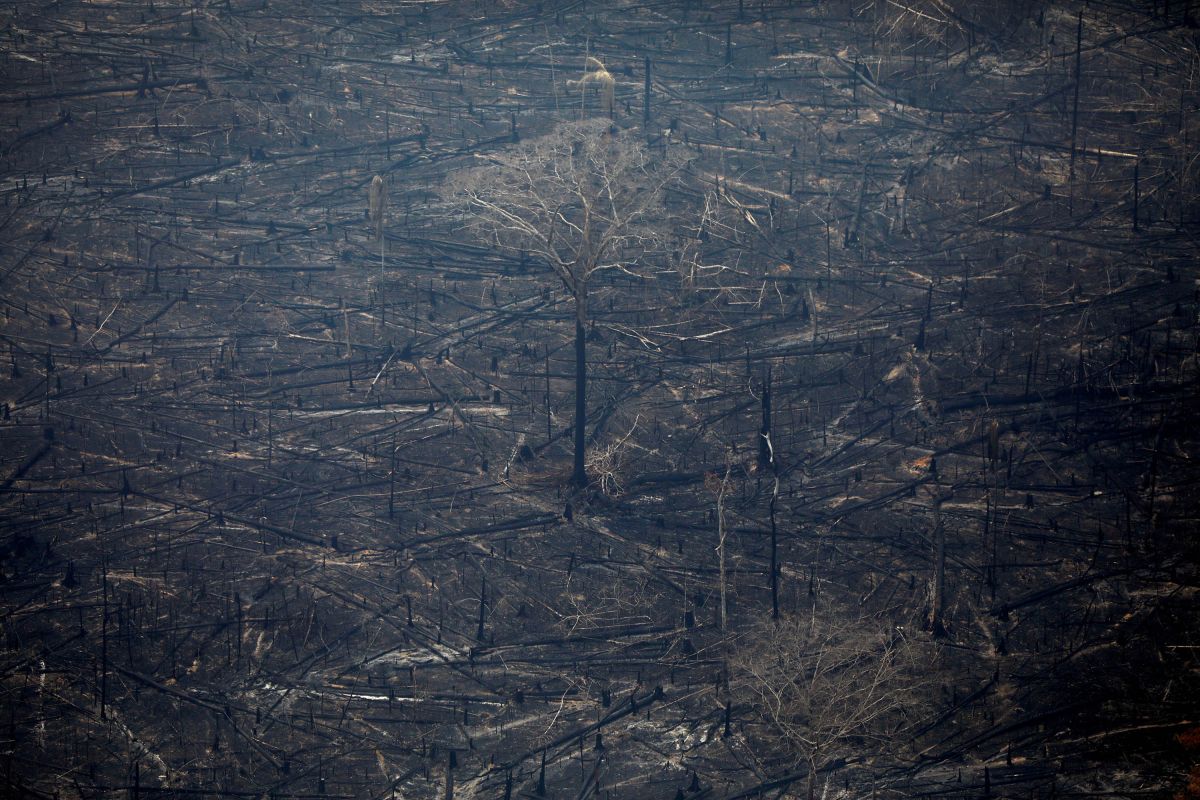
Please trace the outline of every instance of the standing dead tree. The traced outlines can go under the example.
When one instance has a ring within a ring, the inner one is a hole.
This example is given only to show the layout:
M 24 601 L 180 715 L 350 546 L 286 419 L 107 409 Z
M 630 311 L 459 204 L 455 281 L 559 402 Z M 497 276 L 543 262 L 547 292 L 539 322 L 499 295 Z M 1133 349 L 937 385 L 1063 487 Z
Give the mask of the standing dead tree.
M 921 676 L 928 667 L 921 644 L 906 637 L 899 629 L 888 629 L 877 620 L 840 621 L 824 610 L 815 609 L 765 625 L 749 635 L 751 642 L 740 648 L 730 664 L 732 689 L 741 702 L 753 709 L 766 727 L 762 739 L 788 752 L 808 773 L 808 798 L 814 798 L 816 773 L 825 764 L 848 755 L 850 747 L 892 747 L 909 723 L 909 715 L 921 699 Z
M 368 215 L 372 230 L 373 239 L 380 243 L 381 271 L 384 266 L 386 240 L 384 234 L 384 216 L 386 212 L 387 196 L 386 183 L 381 176 L 375 175 L 370 184 L 368 192 Z
M 588 291 L 595 274 L 611 269 L 638 277 L 640 260 L 661 249 L 671 234 L 662 202 L 664 188 L 679 177 L 682 161 L 671 155 L 651 154 L 641 142 L 605 122 L 591 120 L 562 124 L 547 136 L 525 142 L 505 152 L 489 155 L 487 165 L 461 173 L 448 183 L 446 197 L 463 211 L 468 226 L 502 250 L 542 263 L 558 277 L 574 304 L 576 373 L 573 484 L 586 486 L 586 331 L 589 321 Z

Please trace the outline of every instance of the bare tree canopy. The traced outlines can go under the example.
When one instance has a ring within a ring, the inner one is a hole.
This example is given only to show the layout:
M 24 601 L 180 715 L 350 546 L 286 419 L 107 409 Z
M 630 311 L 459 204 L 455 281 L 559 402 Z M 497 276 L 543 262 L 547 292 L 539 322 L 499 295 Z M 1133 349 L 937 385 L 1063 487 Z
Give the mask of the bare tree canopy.
M 889 629 L 877 618 L 843 621 L 826 609 L 814 609 L 809 613 L 798 613 L 767 624 L 745 636 L 751 641 L 731 659 L 731 689 L 765 724 L 765 737 L 788 752 L 797 764 L 809 768 L 811 797 L 814 773 L 824 762 L 839 757 L 839 750 L 853 742 L 892 746 L 899 739 L 919 701 L 931 646 L 927 642 L 906 638 L 899 629 Z
M 603 269 L 636 272 L 639 259 L 661 247 L 671 232 L 665 227 L 662 201 L 664 188 L 679 177 L 681 159 L 649 150 L 634 135 L 598 119 L 560 124 L 551 134 L 524 142 L 505 152 L 486 156 L 487 165 L 457 175 L 447 184 L 447 196 L 467 211 L 468 224 L 484 239 L 509 252 L 527 254 L 552 269 L 576 302 L 578 319 L 587 321 L 586 288 L 591 277 Z

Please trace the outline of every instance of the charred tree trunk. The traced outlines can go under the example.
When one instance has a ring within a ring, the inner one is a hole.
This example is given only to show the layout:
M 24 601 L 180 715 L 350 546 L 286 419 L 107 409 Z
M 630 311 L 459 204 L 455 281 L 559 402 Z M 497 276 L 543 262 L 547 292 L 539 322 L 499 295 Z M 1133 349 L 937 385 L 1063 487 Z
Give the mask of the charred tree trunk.
M 1132 228 L 1134 232 L 1139 232 L 1139 227 L 1138 216 L 1139 212 L 1140 190 L 1140 159 L 1134 163 L 1133 184 L 1132 223 Z
M 776 477 L 773 491 L 769 507 L 771 535 L 770 544 L 770 578 L 772 613 L 772 619 L 779 619 L 778 578 L 779 574 L 778 557 L 778 543 L 776 517 L 776 502 L 778 498 L 779 481 Z
M 585 296 L 582 291 L 576 299 L 575 353 L 576 365 L 574 452 L 574 462 L 572 483 L 579 488 L 586 487 L 588 482 L 585 465 L 586 433 L 586 383 L 587 379 L 586 346 L 586 332 L 585 327 L 586 313 Z
M 1072 185 L 1072 199 L 1075 174 L 1075 165 L 1077 149 L 1079 93 L 1081 78 L 1081 64 L 1082 42 L 1083 12 L 1079 10 L 1077 22 L 1077 37 L 1075 53 L 1074 79 L 1072 109 L 1070 154 L 1069 169 L 1069 181 Z
M 761 395 L 761 409 L 762 417 L 759 441 L 758 456 L 758 464 L 760 469 L 775 469 L 773 446 L 771 435 L 772 410 L 771 405 L 771 386 L 772 374 L 770 368 L 768 368 Z
M 647 136 L 649 133 L 650 116 L 651 102 L 651 61 L 649 56 L 645 56 L 645 63 L 644 90 L 643 107 L 643 125 L 646 130 Z
M 933 558 L 933 572 L 930 589 L 930 607 L 927 622 L 927 629 L 935 636 L 940 637 L 946 634 L 942 616 L 943 612 L 945 588 L 945 533 L 941 512 L 942 498 L 935 498 L 934 503 Z
M 726 549 L 725 551 L 726 535 L 724 508 L 724 494 L 729 472 L 727 467 L 725 479 L 722 483 L 721 492 L 718 498 L 717 506 L 718 528 L 718 543 L 720 596 L 719 622 L 721 631 L 727 630 L 727 590 Z

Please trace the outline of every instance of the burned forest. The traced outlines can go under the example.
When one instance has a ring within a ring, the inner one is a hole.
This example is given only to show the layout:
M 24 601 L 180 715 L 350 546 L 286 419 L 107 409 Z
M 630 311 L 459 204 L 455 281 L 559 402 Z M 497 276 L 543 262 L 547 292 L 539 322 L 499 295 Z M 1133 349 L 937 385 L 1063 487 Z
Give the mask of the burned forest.
M 1200 798 L 1200 575 L 1197 570 L 1200 463 L 1200 4 L 1186 0 L 1063 2 L 700 0 L 333 0 L 7 0 L 0 10 L 0 795 L 17 798 L 579 798 Z

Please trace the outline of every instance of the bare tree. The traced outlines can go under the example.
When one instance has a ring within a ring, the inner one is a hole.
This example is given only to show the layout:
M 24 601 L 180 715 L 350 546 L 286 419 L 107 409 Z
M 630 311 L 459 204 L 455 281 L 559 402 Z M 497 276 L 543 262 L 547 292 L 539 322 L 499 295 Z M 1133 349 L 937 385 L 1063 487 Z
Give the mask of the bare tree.
M 920 699 L 923 670 L 928 670 L 928 645 L 906 637 L 900 629 L 887 627 L 875 619 L 841 621 L 815 608 L 809 612 L 784 617 L 750 632 L 730 663 L 731 688 L 736 696 L 756 713 L 765 740 L 789 752 L 808 772 L 808 798 L 814 798 L 816 771 L 832 760 L 847 755 L 852 742 L 864 747 L 893 745 L 909 724 L 909 715 Z
M 586 486 L 586 330 L 589 320 L 588 289 L 596 273 L 615 269 L 637 276 L 640 262 L 649 253 L 662 250 L 670 230 L 662 200 L 664 187 L 679 176 L 681 161 L 670 153 L 649 152 L 642 142 L 604 121 L 591 120 L 562 124 L 547 136 L 525 142 L 505 152 L 486 156 L 487 165 L 455 175 L 447 187 L 447 197 L 466 212 L 468 225 L 497 247 L 541 263 L 559 278 L 574 304 L 576 375 L 573 484 Z

